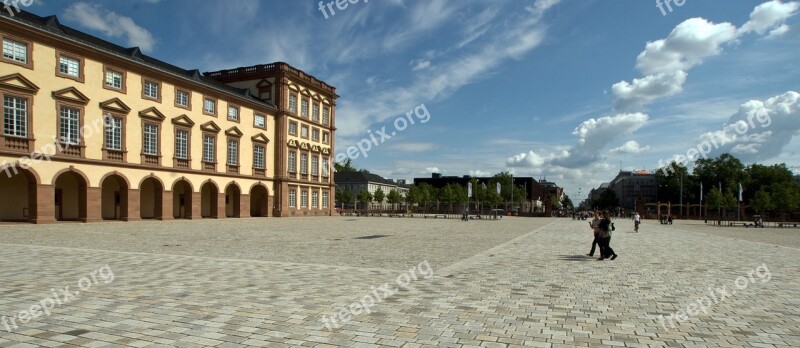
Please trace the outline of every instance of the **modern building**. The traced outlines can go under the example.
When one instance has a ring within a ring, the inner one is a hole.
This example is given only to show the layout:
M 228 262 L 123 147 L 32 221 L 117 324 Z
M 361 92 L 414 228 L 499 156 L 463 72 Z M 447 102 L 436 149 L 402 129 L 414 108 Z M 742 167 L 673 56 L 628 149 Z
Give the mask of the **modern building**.
M 656 202 L 656 191 L 657 187 L 656 180 L 656 175 L 645 170 L 637 170 L 635 171 L 620 171 L 618 175 L 610 182 L 608 188 L 614 192 L 619 200 L 620 206 L 624 209 L 636 209 L 636 203 L 639 199 L 644 202 Z
M 60 24 L 56 16 L 42 17 L 24 11 L 13 16 L 3 12 L 0 16 L 0 37 L 4 43 L 0 63 L 0 96 L 3 100 L 3 121 L 0 125 L 0 220 L 47 223 L 64 220 L 83 221 L 120 220 L 332 215 L 335 196 L 334 183 L 328 169 L 334 144 L 336 89 L 284 62 L 201 74 L 198 70 L 186 70 L 143 54 L 137 47 L 125 48 Z
M 405 184 L 405 180 L 399 180 L 395 181 L 387 179 L 375 174 L 364 171 L 356 172 L 334 173 L 335 182 L 338 189 L 344 191 L 350 191 L 354 198 L 362 191 L 367 191 L 374 196 L 375 192 L 379 189 L 387 196 L 391 190 L 397 191 L 403 199 L 407 196 L 410 186 Z M 373 202 L 373 208 L 388 208 L 387 203 L 384 199 L 384 202 Z

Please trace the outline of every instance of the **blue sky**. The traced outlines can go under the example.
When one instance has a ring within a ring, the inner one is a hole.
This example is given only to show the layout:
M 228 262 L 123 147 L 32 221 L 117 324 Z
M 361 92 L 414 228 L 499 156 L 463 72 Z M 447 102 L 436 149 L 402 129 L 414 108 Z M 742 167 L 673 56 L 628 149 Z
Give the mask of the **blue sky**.
M 800 68 L 796 62 L 800 56 L 800 3 L 785 1 L 711 1 L 689 0 L 661 11 L 654 0 L 483 0 L 385 0 L 359 1 L 333 14 L 319 10 L 319 1 L 135 1 L 38 1 L 29 10 L 40 15 L 58 14 L 63 23 L 122 45 L 141 47 L 146 53 L 182 67 L 209 71 L 283 60 L 337 87 L 337 153 L 383 128 L 396 134 L 356 157 L 354 164 L 390 178 L 408 179 L 440 172 L 446 175 L 489 175 L 505 170 L 555 181 L 573 198 L 613 178 L 620 169 L 657 169 L 659 162 L 697 147 L 704 140 L 727 135 L 728 143 L 712 150 L 710 156 L 728 150 L 748 163 L 786 163 L 800 173 L 800 111 Z M 395 129 L 395 120 L 423 104 L 430 118 L 424 123 L 419 119 L 402 131 Z M 743 123 L 750 127 L 737 134 L 734 129 Z

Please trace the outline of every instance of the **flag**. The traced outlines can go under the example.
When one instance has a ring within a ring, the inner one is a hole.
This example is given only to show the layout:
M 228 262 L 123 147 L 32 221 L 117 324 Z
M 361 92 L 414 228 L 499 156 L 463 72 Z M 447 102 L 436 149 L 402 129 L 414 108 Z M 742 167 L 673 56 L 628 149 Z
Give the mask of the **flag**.
M 468 197 L 472 198 L 472 184 L 470 181 L 468 184 Z
M 703 199 L 703 184 L 701 181 L 700 186 L 700 200 L 702 203 Z
M 743 200 L 742 196 L 743 190 L 741 183 L 742 182 L 739 182 L 738 191 L 738 201 L 740 202 L 744 201 Z
M 501 185 L 498 181 L 498 183 L 496 183 L 496 189 L 498 196 L 501 192 Z

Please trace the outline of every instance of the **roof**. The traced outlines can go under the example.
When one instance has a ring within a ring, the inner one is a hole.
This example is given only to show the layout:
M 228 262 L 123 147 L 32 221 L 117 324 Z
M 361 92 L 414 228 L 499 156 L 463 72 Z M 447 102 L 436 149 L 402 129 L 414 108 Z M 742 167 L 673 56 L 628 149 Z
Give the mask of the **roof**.
M 334 179 L 337 184 L 348 183 L 364 183 L 368 182 L 373 183 L 378 183 L 395 186 L 402 187 L 407 187 L 407 185 L 399 184 L 395 182 L 372 173 L 359 171 L 360 172 L 334 172 Z
M 102 51 L 159 71 L 173 75 L 179 78 L 186 79 L 216 90 L 220 92 L 261 104 L 268 108 L 277 109 L 274 105 L 258 99 L 251 95 L 248 89 L 235 88 L 220 82 L 210 77 L 203 76 L 197 69 L 187 70 L 146 55 L 137 47 L 124 47 L 110 42 L 61 24 L 56 16 L 42 17 L 27 11 L 22 10 L 12 17 L 3 10 L 0 15 L 2 19 L 16 22 L 74 42 L 92 49 Z

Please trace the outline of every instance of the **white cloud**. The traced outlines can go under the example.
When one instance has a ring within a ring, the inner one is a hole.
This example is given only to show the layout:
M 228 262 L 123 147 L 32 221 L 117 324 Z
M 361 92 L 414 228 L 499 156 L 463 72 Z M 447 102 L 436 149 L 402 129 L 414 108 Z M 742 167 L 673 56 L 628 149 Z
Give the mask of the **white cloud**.
M 698 144 L 716 141 L 720 146 L 709 154 L 713 157 L 727 151 L 747 163 L 772 159 L 780 155 L 785 147 L 800 133 L 800 93 L 793 91 L 789 91 L 783 94 L 762 101 L 758 100 L 752 100 L 742 104 L 737 113 L 732 115 L 722 130 L 703 133 L 698 138 Z
M 783 24 L 770 31 L 769 35 L 767 35 L 766 39 L 771 39 L 776 38 L 782 36 L 788 32 L 789 32 L 790 28 L 787 24 Z
M 412 71 L 417 71 L 426 69 L 430 67 L 432 63 L 428 60 L 423 60 L 425 59 L 412 62 L 411 61 L 412 66 L 413 64 Z
M 426 169 L 425 167 L 425 172 L 430 174 L 431 173 L 441 173 L 441 172 L 438 167 L 427 167 Z
M 595 163 L 603 160 L 602 152 L 612 143 L 642 127 L 649 119 L 648 115 L 640 113 L 620 114 L 612 116 L 607 116 L 596 119 L 590 119 L 580 124 L 571 134 L 578 136 L 578 143 L 567 150 L 547 155 L 542 155 L 532 151 L 512 156 L 506 160 L 506 166 L 513 167 L 534 168 L 538 169 L 553 166 L 571 169 L 588 167 Z
M 623 81 L 612 85 L 612 91 L 615 96 L 615 108 L 619 111 L 637 111 L 657 99 L 674 95 L 680 93 L 687 78 L 688 71 L 710 57 L 716 56 L 722 53 L 725 45 L 736 42 L 742 35 L 752 32 L 763 35 L 769 32 L 769 38 L 780 36 L 790 29 L 784 23 L 787 19 L 795 15 L 800 7 L 800 3 L 794 2 L 784 3 L 774 0 L 755 7 L 750 16 L 750 20 L 738 29 L 731 23 L 714 23 L 702 18 L 691 18 L 677 25 L 666 38 L 647 43 L 644 50 L 637 57 L 636 68 L 646 75 L 631 82 Z
M 795 15 L 800 8 L 800 2 L 783 2 L 774 0 L 757 6 L 750 15 L 750 20 L 741 27 L 740 32 L 745 33 L 753 32 L 762 35 L 774 28 L 779 28 L 784 26 L 784 22 L 789 18 Z
M 679 70 L 669 73 L 660 73 L 653 75 L 649 75 L 640 79 L 635 79 L 630 83 L 626 81 L 622 81 L 617 83 L 612 86 L 612 91 L 616 97 L 615 105 L 615 109 L 620 111 L 639 110 L 656 99 L 673 95 L 680 93 L 683 89 L 682 87 L 686 80 L 687 74 L 685 71 Z
M 117 38 L 126 37 L 128 46 L 138 46 L 142 51 L 149 52 L 155 48 L 156 41 L 149 31 L 139 26 L 129 17 L 119 15 L 115 12 L 104 9 L 100 4 L 89 4 L 82 2 L 75 2 L 66 9 L 63 17 L 67 20 L 76 22 L 83 27 L 99 31 L 112 38 Z
M 609 153 L 614 155 L 621 154 L 636 154 L 644 152 L 649 150 L 651 146 L 646 146 L 642 147 L 637 141 L 631 140 L 620 146 L 609 150 Z

